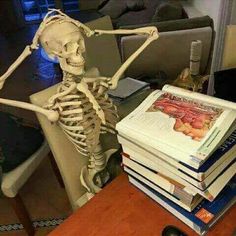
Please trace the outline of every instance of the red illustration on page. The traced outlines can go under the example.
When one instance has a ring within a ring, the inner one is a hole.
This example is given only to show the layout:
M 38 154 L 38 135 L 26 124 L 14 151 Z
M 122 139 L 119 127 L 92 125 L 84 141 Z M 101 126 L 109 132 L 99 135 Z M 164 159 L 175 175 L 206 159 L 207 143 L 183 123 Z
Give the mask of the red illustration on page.
M 204 138 L 207 133 L 214 124 L 217 119 L 223 111 L 223 109 L 203 105 L 190 100 L 167 93 L 165 93 L 157 99 L 147 111 L 148 112 L 155 112 L 159 111 L 175 119 L 175 123 L 173 129 L 177 132 L 182 132 L 185 136 L 190 136 L 193 140 L 200 141 Z

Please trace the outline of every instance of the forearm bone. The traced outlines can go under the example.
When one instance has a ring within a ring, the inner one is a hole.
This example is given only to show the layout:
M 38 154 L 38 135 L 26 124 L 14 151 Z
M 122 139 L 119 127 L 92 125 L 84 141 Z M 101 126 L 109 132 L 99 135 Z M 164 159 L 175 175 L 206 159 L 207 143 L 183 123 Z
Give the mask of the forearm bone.
M 110 34 L 122 34 L 126 35 L 129 34 L 146 35 L 148 36 L 145 42 L 128 58 L 118 70 L 115 74 L 111 79 L 109 83 L 109 88 L 111 89 L 115 89 L 117 86 L 119 80 L 122 75 L 129 66 L 145 49 L 151 42 L 159 38 L 158 32 L 156 27 L 144 27 L 142 28 L 131 30 L 122 30 L 124 29 L 112 30 L 108 31 L 104 30 L 95 30 L 95 35 Z

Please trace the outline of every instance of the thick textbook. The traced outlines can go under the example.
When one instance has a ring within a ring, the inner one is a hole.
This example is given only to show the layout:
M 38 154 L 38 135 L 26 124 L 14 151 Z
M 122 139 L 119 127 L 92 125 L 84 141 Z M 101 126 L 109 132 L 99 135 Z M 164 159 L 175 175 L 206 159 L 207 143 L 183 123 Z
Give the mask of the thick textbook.
M 162 188 L 152 182 L 146 178 L 129 168 L 125 166 L 124 165 L 124 170 L 128 175 L 137 179 L 143 183 L 147 185 L 151 188 L 158 192 L 183 208 L 188 211 L 190 212 L 204 199 L 199 195 L 198 195 L 194 197 L 192 202 L 186 203 L 188 202 L 183 201 L 179 198 Z
M 161 152 L 196 169 L 200 167 L 208 158 L 213 152 L 235 129 L 236 109 L 236 104 L 231 102 L 201 94 L 196 93 L 169 85 L 166 85 L 162 91 L 157 90 L 152 93 L 132 112 L 116 125 L 117 132 L 124 137 L 130 138 L 135 141 L 136 140 L 151 147 L 153 151 Z
M 159 172 L 163 174 L 168 173 L 170 173 L 170 175 L 179 177 L 193 185 L 201 190 L 205 190 L 215 179 L 236 161 L 236 145 L 230 150 L 227 156 L 227 158 L 221 157 L 224 158 L 224 162 L 217 166 L 206 178 L 201 181 L 195 179 L 191 176 L 171 165 L 163 160 L 156 158 L 153 160 L 148 158 L 147 155 L 140 154 L 140 153 L 129 147 L 126 147 L 126 145 L 122 145 L 123 151 L 133 160 L 155 171 Z M 236 168 L 235 170 L 235 175 L 236 173 Z
M 199 234 L 204 235 L 224 214 L 229 208 L 235 204 L 236 200 L 236 177 L 232 178 L 231 180 L 224 189 L 221 193 L 215 200 L 214 202 L 210 202 L 204 199 L 192 212 L 189 212 L 173 202 L 158 192 L 141 182 L 134 178 L 129 175 L 129 181 L 141 190 L 158 203 L 167 210 L 174 215 Z
M 225 170 L 220 173 L 217 177 L 206 189 L 202 190 L 191 184 L 184 179 L 181 178 L 175 174 L 167 170 L 163 172 L 164 171 L 156 166 L 156 171 L 145 163 L 145 158 L 143 161 L 137 160 L 136 161 L 130 157 L 128 158 L 123 156 L 123 163 L 141 175 L 147 178 L 152 182 L 158 185 L 162 184 L 167 181 L 173 185 L 179 184 L 180 188 L 173 188 L 173 192 L 178 190 L 178 193 L 181 193 L 181 197 L 185 196 L 183 191 L 190 193 L 194 196 L 198 194 L 210 201 L 213 201 L 222 190 L 224 187 L 235 174 L 236 172 L 236 161 L 230 164 Z M 163 177 L 157 181 L 157 176 Z M 179 190 L 182 189 L 182 192 Z
M 141 165 L 124 156 L 122 158 L 123 164 L 124 166 L 129 168 L 142 176 L 146 178 L 161 188 L 173 195 L 184 203 L 190 206 L 193 200 L 193 199 L 197 194 L 189 189 L 186 190 L 185 186 L 175 181 L 174 180 L 155 172 L 149 171 L 148 169 Z
M 135 156 L 140 155 L 144 157 L 148 160 L 166 168 L 175 173 L 183 177 L 183 178 L 196 180 L 203 183 L 205 179 L 214 178 L 219 174 L 219 170 L 226 168 L 229 163 L 236 159 L 236 154 L 235 156 L 236 148 L 236 131 L 234 131 L 216 151 L 197 169 L 195 169 L 160 152 L 159 151 L 159 155 L 155 155 L 149 148 L 148 144 L 142 144 L 128 139 L 118 135 L 118 140 L 121 144 L 124 152 L 131 156 Z

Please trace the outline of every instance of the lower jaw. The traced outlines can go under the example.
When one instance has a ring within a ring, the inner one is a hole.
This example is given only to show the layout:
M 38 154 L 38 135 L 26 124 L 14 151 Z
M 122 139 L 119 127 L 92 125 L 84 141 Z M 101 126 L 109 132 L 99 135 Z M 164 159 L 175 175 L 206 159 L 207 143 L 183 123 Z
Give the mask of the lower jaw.
M 75 69 L 70 69 L 65 71 L 69 72 L 68 73 L 79 76 L 79 75 L 83 75 L 85 73 L 84 69 L 80 69 L 74 70 Z

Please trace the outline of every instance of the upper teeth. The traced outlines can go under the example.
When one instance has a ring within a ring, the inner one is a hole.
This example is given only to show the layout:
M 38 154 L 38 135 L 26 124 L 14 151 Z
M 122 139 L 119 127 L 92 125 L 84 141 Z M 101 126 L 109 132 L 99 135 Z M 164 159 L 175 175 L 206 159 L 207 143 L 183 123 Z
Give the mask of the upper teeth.
M 80 63 L 68 62 L 69 65 L 74 66 L 82 66 L 83 64 L 84 63 Z

